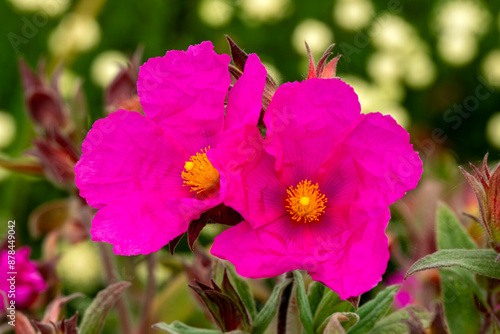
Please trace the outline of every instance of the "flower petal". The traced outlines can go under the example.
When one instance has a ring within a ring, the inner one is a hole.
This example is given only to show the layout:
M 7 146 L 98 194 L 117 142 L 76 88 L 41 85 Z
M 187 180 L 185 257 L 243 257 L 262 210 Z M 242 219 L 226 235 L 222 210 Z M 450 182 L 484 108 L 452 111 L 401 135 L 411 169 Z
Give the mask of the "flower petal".
M 189 197 L 189 187 L 183 187 L 181 175 L 185 161 L 189 159 L 189 154 L 178 144 L 165 134 L 165 130 L 147 118 L 135 112 L 119 111 L 96 122 L 88 134 L 82 146 L 83 153 L 75 168 L 76 177 L 75 181 L 82 197 L 86 198 L 88 203 L 95 208 L 100 208 L 125 194 L 137 191 L 161 189 L 168 190 L 172 196 Z
M 267 72 L 265 68 L 261 63 L 257 55 L 251 53 L 245 63 L 245 68 L 243 74 L 230 91 L 228 95 L 228 102 L 224 128 L 226 130 L 242 124 L 257 125 L 262 108 L 262 95 L 266 80 Z
M 360 115 L 361 109 L 357 96 L 352 87 L 339 79 L 319 79 L 313 78 L 302 82 L 287 83 L 280 86 L 274 95 L 264 117 L 264 121 L 268 129 L 267 136 L 280 135 L 285 137 L 292 131 L 310 131 L 320 129 L 326 125 L 332 128 L 331 136 L 336 137 Z
M 416 187 L 422 173 L 422 163 L 417 153 L 409 142 L 409 135 L 392 117 L 383 115 L 377 112 L 361 116 L 354 125 L 346 133 L 342 141 L 322 167 L 323 175 L 319 176 L 327 185 L 338 178 L 335 167 L 345 163 L 346 160 L 350 160 L 353 167 L 349 174 L 358 185 L 356 200 L 371 203 L 378 203 L 388 205 L 404 196 L 405 192 Z
M 322 260 L 323 271 L 310 272 L 312 279 L 323 282 L 330 288 L 339 294 L 342 299 L 346 299 L 353 296 L 358 296 L 376 286 L 381 280 L 386 268 L 390 256 L 388 248 L 388 239 L 384 232 L 390 218 L 390 213 L 388 209 L 380 205 L 363 205 L 365 210 L 358 210 L 358 218 L 364 220 L 363 227 L 358 229 L 349 239 L 344 247 L 337 253 L 332 252 L 326 254 Z
M 169 194 L 165 191 L 159 192 L 144 191 L 134 193 L 116 200 L 98 211 L 92 222 L 91 234 L 94 241 L 101 241 L 113 244 L 113 252 L 118 255 L 130 255 L 147 254 L 157 251 L 179 235 L 187 231 L 190 221 L 199 218 L 202 212 L 212 207 L 212 201 L 199 201 L 191 199 L 168 198 Z
M 199 132 L 201 127 L 209 138 L 223 129 L 224 103 L 230 83 L 230 77 L 228 69 L 230 58 L 226 55 L 217 55 L 213 50 L 213 45 L 209 42 L 204 42 L 198 45 L 190 46 L 187 51 L 170 51 L 163 57 L 152 58 L 140 68 L 137 86 L 141 104 L 146 115 L 154 121 L 164 127 L 175 137 L 182 141 L 185 136 Z
M 279 173 L 281 180 L 290 187 L 305 179 L 314 180 L 320 167 L 327 158 L 341 137 L 342 133 L 359 117 L 361 108 L 356 94 L 350 86 L 338 79 L 313 79 L 281 85 L 276 92 L 264 118 L 267 127 L 266 150 L 276 158 L 276 169 Z

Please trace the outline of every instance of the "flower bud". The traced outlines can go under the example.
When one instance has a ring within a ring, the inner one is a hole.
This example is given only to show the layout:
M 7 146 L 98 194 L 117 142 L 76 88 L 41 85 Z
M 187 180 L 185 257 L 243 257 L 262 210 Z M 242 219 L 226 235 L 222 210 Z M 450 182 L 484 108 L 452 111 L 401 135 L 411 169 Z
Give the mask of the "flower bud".
M 335 78 L 336 76 L 336 68 L 339 58 L 340 60 L 340 55 L 338 55 L 330 61 L 327 60 L 332 54 L 331 50 L 334 48 L 334 44 L 330 45 L 321 58 L 318 63 L 316 68 L 314 60 L 311 51 L 306 41 L 305 45 L 309 56 L 309 68 L 308 79 L 313 78 L 324 78 L 322 79 Z
M 119 109 L 133 110 L 134 111 L 142 112 L 142 108 L 139 102 L 139 98 L 137 92 L 137 82 L 140 64 L 142 57 L 143 49 L 141 46 L 130 59 L 127 67 L 122 69 L 111 83 L 105 90 L 105 99 L 106 113 L 109 114 Z
M 34 73 L 22 59 L 19 63 L 23 85 L 25 102 L 28 110 L 29 115 L 36 127 L 40 128 L 45 131 L 49 131 L 55 128 L 65 128 L 69 123 L 69 115 L 62 98 L 55 84 L 50 84 L 43 75 L 44 65 L 39 65 L 38 73 Z
M 460 168 L 474 192 L 478 200 L 481 216 L 476 219 L 482 226 L 486 232 L 490 240 L 490 244 L 496 251 L 500 253 L 500 170 L 497 165 L 494 170 L 490 170 L 487 164 L 488 153 L 486 155 L 483 162 L 483 170 L 481 171 L 475 166 L 471 164 L 474 174 L 473 175 Z

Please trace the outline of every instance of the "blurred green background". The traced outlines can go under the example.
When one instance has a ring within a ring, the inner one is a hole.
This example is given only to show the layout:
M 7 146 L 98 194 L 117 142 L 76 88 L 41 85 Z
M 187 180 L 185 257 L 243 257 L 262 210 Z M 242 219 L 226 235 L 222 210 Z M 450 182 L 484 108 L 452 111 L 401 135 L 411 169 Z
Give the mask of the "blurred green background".
M 250 54 L 256 52 L 279 83 L 304 79 L 307 75 L 307 58 L 303 41 L 307 41 L 317 61 L 330 43 L 336 43 L 333 53 L 343 55 L 337 69 L 338 75 L 353 86 L 359 95 L 364 112 L 380 112 L 391 115 L 410 132 L 414 144 L 426 166 L 442 156 L 442 151 L 455 162 L 478 161 L 489 151 L 491 161 L 499 159 L 500 142 L 500 1 L 446 0 L 442 1 L 416 0 L 333 0 L 311 1 L 286 0 L 152 0 L 139 2 L 134 0 L 1 0 L 0 5 L 0 69 L 0 155 L 18 157 L 31 146 L 34 130 L 26 114 L 17 62 L 18 57 L 24 57 L 33 68 L 41 57 L 46 57 L 48 74 L 61 64 L 65 65 L 60 84 L 64 96 L 69 99 L 74 92 L 78 78 L 82 79 L 91 117 L 87 126 L 104 115 L 103 89 L 140 44 L 144 46 L 144 59 L 161 56 L 171 49 L 185 50 L 190 45 L 211 39 L 218 53 L 229 53 L 225 33 Z M 67 193 L 42 179 L 12 174 L 0 168 L 0 222 L 17 219 L 19 243 L 40 246 L 40 241 L 31 238 L 26 223 L 31 212 L 39 205 L 56 198 L 66 197 Z M 40 255 L 40 247 L 34 247 L 34 258 Z M 8 225 L 1 223 L 0 235 Z

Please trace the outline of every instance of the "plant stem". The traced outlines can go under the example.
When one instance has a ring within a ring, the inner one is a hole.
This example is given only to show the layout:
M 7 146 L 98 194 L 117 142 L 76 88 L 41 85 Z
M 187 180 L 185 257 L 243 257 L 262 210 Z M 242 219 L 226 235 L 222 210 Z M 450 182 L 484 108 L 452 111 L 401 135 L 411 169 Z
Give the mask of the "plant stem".
M 152 304 L 156 290 L 155 268 L 156 264 L 156 253 L 151 253 L 147 255 L 147 260 L 148 278 L 146 294 L 143 305 L 142 312 L 139 324 L 139 328 L 138 333 L 146 334 L 151 327 L 151 314 Z
M 113 260 L 109 253 L 109 251 L 104 243 L 98 242 L 99 247 L 105 269 L 108 285 L 116 282 L 119 280 L 115 274 L 116 272 Z M 119 314 L 119 317 L 122 330 L 122 333 L 127 334 L 132 334 L 131 330 L 130 315 L 128 308 L 124 300 L 123 296 L 120 296 L 116 303 L 117 310 Z

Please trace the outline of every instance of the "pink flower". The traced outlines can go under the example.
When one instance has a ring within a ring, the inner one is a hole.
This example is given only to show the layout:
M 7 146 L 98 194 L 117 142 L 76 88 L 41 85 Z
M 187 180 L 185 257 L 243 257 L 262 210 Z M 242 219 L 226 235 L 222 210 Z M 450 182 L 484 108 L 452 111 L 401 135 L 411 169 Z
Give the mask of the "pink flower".
M 405 272 L 394 272 L 387 280 L 387 284 L 392 285 L 401 284 L 401 287 L 394 297 L 393 307 L 396 309 L 401 309 L 409 305 L 417 303 L 417 297 L 418 293 L 422 291 L 423 287 L 419 280 L 415 276 L 411 276 L 404 280 Z
M 40 292 L 44 291 L 47 287 L 46 283 L 37 268 L 36 264 L 28 259 L 32 250 L 28 247 L 23 247 L 16 250 L 14 255 L 12 254 L 9 255 L 8 249 L 2 249 L 0 252 L 0 290 L 7 295 L 8 301 L 15 300 L 15 308 L 27 308 L 33 303 Z M 11 281 L 7 279 L 14 277 L 13 289 L 11 289 Z M 14 256 L 15 263 L 10 262 Z M 12 292 L 14 290 L 14 298 L 11 298 Z M 8 274 L 13 272 L 16 274 Z M 12 264 L 13 268 L 10 267 Z
M 212 155 L 223 168 L 229 180 L 229 188 L 225 203 L 241 213 L 246 220 L 216 236 L 211 253 L 234 264 L 238 273 L 251 278 L 273 277 L 292 270 L 307 270 L 314 280 L 321 281 L 344 298 L 359 295 L 375 286 L 385 271 L 389 257 L 388 241 L 384 231 L 390 218 L 388 206 L 416 186 L 422 172 L 422 162 L 409 143 L 409 134 L 389 116 L 384 116 L 379 113 L 361 114 L 357 96 L 351 87 L 338 79 L 312 79 L 306 81 L 283 84 L 276 92 L 264 118 L 268 130 L 266 140 L 262 140 L 256 129 L 248 127 L 240 134 L 241 140 L 221 143 Z
M 250 55 L 246 63 L 244 73 L 227 95 L 231 81 L 228 69 L 229 55 L 216 55 L 210 42 L 204 42 L 185 51 L 169 51 L 164 57 L 152 58 L 140 68 L 138 83 L 138 93 L 145 117 L 135 112 L 120 110 L 96 122 L 83 143 L 81 158 L 75 168 L 76 182 L 81 194 L 93 208 L 100 209 L 93 220 L 91 231 L 92 240 L 108 242 L 114 245 L 114 253 L 124 255 L 145 254 L 156 251 L 187 230 L 190 221 L 199 218 L 201 213 L 222 203 L 227 189 L 227 180 L 212 163 L 208 156 L 222 138 L 227 137 L 244 124 L 257 124 L 261 109 L 262 92 L 265 84 L 266 71 L 256 55 Z M 225 99 L 228 94 L 227 111 L 225 107 Z

